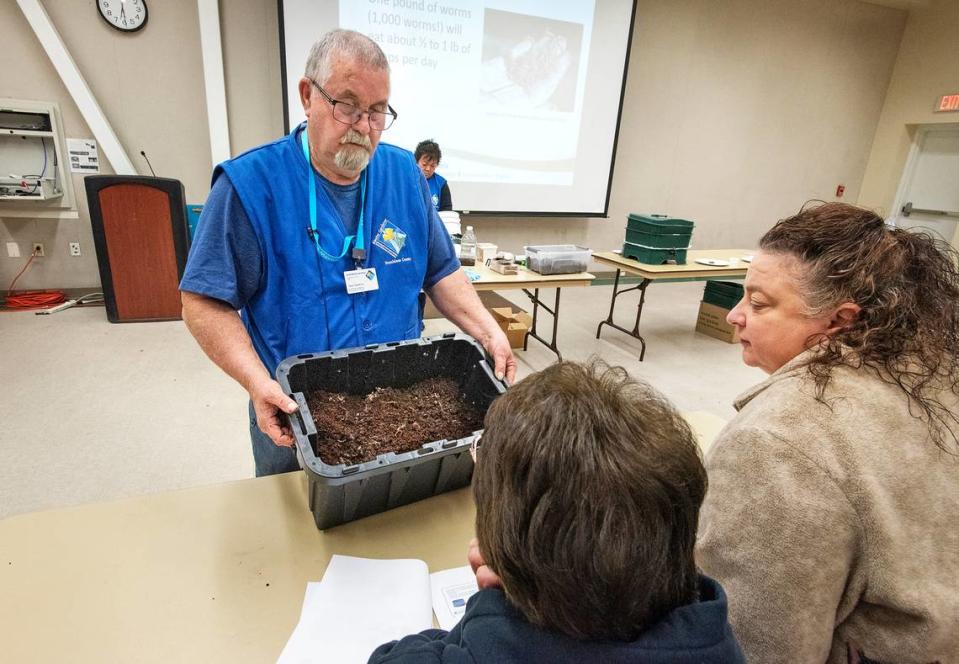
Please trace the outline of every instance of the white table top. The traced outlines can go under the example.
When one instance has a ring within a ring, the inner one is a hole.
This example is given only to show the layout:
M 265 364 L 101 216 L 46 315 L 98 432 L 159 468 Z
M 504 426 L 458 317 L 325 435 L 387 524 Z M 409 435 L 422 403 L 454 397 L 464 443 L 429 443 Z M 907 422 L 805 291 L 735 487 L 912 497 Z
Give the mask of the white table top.
M 587 286 L 594 280 L 595 276 L 587 272 L 582 272 L 569 274 L 543 275 L 521 267 L 517 275 L 506 275 L 495 272 L 484 265 L 477 265 L 461 268 L 465 270 L 471 270 L 480 275 L 480 279 L 471 283 L 478 290 L 501 290 L 527 288 L 560 288 L 574 286 Z
M 717 249 L 715 250 L 688 250 L 685 264 L 681 265 L 664 264 L 660 265 L 644 264 L 611 251 L 595 252 L 592 257 L 594 261 L 603 265 L 608 265 L 651 280 L 685 278 L 744 278 L 749 264 L 741 259 L 755 255 L 755 250 L 741 249 Z M 696 263 L 696 259 L 710 259 L 728 261 L 733 258 L 738 259 L 737 263 L 724 266 L 712 266 Z

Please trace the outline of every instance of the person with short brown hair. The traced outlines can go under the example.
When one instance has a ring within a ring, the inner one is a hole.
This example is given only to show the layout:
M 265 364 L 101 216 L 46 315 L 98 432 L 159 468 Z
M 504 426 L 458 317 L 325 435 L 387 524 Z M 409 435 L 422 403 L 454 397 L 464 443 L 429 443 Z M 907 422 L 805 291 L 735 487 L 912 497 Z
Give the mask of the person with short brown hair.
M 959 274 L 956 251 L 926 235 L 892 228 L 873 212 L 843 203 L 813 205 L 776 224 L 763 238 L 746 276 L 744 298 L 726 317 L 740 332 L 744 362 L 771 375 L 736 400 L 737 415 L 716 441 L 707 460 L 711 488 L 702 510 L 698 559 L 704 571 L 720 580 L 729 592 L 731 622 L 749 660 L 759 662 L 955 662 L 959 646 L 959 463 Z
M 369 662 L 711 662 L 744 662 L 726 619 L 726 597 L 718 583 L 697 573 L 693 556 L 699 509 L 708 485 L 697 443 L 688 425 L 664 398 L 646 384 L 630 379 L 624 368 L 561 362 L 521 381 L 494 403 L 488 412 L 473 479 L 478 547 L 484 563 L 477 575 L 481 590 L 469 600 L 464 617 L 451 632 L 432 630 L 379 647 Z

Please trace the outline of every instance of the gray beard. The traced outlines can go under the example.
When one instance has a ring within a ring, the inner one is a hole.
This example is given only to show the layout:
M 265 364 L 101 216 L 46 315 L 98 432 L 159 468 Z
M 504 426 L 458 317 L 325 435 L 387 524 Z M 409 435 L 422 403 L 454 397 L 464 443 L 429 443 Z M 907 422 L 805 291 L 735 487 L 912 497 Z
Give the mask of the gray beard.
M 351 172 L 358 172 L 362 170 L 367 166 L 370 156 L 366 149 L 354 144 L 347 144 L 340 148 L 334 155 L 334 162 L 338 168 Z

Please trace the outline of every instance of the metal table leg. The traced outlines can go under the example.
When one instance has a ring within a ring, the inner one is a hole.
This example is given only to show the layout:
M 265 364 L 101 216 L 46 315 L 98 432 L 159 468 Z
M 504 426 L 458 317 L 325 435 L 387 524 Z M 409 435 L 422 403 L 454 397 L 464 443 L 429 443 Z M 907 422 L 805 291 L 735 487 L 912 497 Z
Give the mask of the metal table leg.
M 619 282 L 621 270 L 617 269 L 615 274 L 614 287 L 608 316 L 606 320 L 600 322 L 597 328 L 596 338 L 599 339 L 602 326 L 606 325 L 637 338 L 641 343 L 641 352 L 639 356 L 639 361 L 643 361 L 645 356 L 646 344 L 645 340 L 639 333 L 639 326 L 645 299 L 646 289 L 652 280 L 644 278 L 641 283 L 636 286 L 619 290 Z M 640 300 L 638 304 L 636 318 L 634 326 L 632 330 L 628 330 L 620 326 L 613 322 L 613 316 L 616 300 L 619 295 L 629 292 L 637 289 L 641 294 Z
M 557 355 L 559 361 L 562 361 L 562 356 L 556 344 L 557 336 L 559 313 L 561 288 L 556 288 L 554 304 L 552 309 L 539 299 L 539 288 L 536 288 L 532 294 L 528 289 L 522 289 L 525 294 L 529 297 L 533 304 L 532 326 L 524 338 L 524 352 L 528 347 L 528 339 L 531 337 L 545 345 Z M 538 310 L 541 307 L 553 316 L 552 335 L 552 339 L 548 341 L 537 334 Z

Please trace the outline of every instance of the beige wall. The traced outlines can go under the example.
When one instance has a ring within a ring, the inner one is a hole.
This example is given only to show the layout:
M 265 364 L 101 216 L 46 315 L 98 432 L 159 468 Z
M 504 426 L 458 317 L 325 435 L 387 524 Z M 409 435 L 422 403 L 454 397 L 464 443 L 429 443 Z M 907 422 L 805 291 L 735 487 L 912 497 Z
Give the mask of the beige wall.
M 180 0 L 151 3 L 148 26 L 140 32 L 128 35 L 112 29 L 98 15 L 94 1 L 43 0 L 43 5 L 139 174 L 150 174 L 139 152 L 145 150 L 159 176 L 175 177 L 184 183 L 188 203 L 205 200 L 211 164 L 196 1 Z M 37 220 L 4 218 L 0 207 L 0 283 L 4 289 L 26 260 L 6 257 L 5 241 L 18 241 L 25 256 L 32 242 L 44 242 L 46 257 L 36 260 L 18 282 L 16 288 L 98 288 L 100 281 L 82 177 L 73 175 L 79 214 L 79 220 Z M 4 0 L 0 8 L 0 97 L 58 102 L 63 118 L 65 136 L 75 138 L 93 138 L 92 134 L 16 2 Z M 69 257 L 68 243 L 80 241 L 82 257 Z M 113 173 L 105 159 L 101 173 Z
M 477 219 L 478 238 L 516 249 L 527 243 L 572 242 L 597 249 L 621 247 L 626 214 L 631 211 L 666 213 L 696 221 L 692 244 L 698 248 L 750 247 L 774 221 L 796 210 L 811 197 L 833 200 L 837 183 L 846 185 L 845 199 L 855 202 L 906 18 L 904 11 L 850 0 L 639 0 L 609 212 L 607 220 Z
M 602 250 L 622 243 L 625 215 L 632 210 L 683 215 L 698 222 L 693 244 L 703 248 L 751 244 L 774 220 L 795 210 L 808 198 L 831 198 L 837 184 L 845 184 L 847 200 L 856 200 L 906 20 L 905 11 L 849 0 L 639 0 L 608 219 L 473 217 L 479 238 L 515 251 L 527 243 L 573 242 Z M 148 173 L 138 150 L 146 150 L 159 174 L 180 178 L 186 186 L 188 203 L 205 199 L 211 166 L 195 0 L 153 2 L 148 27 L 136 35 L 121 35 L 100 21 L 92 1 L 42 0 L 119 137 L 141 173 Z M 220 3 L 231 142 L 234 154 L 282 133 L 276 0 L 233 0 Z M 29 268 L 17 288 L 94 286 L 99 282 L 81 179 L 75 178 L 81 218 L 71 221 L 0 220 L 0 282 L 4 288 L 24 261 L 5 257 L 3 241 L 19 241 L 24 251 L 33 240 L 46 242 L 48 257 Z M 15 3 L 0 1 L 0 96 L 59 101 L 68 137 L 90 137 L 90 133 Z M 79 239 L 85 255 L 70 259 L 66 244 Z
M 275 139 L 283 134 L 282 95 L 278 25 L 278 19 L 275 0 L 233 0 L 220 3 L 224 64 L 230 129 L 231 151 L 236 155 L 250 148 Z
M 959 122 L 959 113 L 934 113 L 934 104 L 941 95 L 959 93 L 959 51 L 956 47 L 956 34 L 959 29 L 959 3 L 954 0 L 929 0 L 910 11 L 892 78 L 876 131 L 859 198 L 859 204 L 878 209 L 885 215 L 890 213 L 913 138 L 920 125 Z

